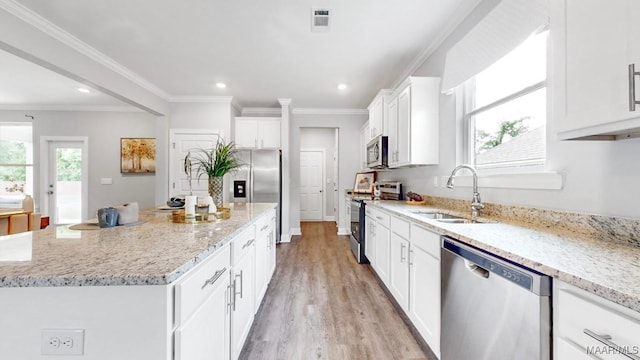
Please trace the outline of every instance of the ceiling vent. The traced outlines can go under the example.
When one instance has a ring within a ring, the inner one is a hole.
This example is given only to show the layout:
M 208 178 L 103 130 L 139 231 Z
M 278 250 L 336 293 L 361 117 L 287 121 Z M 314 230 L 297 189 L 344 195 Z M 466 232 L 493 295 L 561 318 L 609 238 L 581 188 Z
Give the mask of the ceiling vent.
M 325 32 L 329 31 L 330 25 L 330 9 L 311 8 L 311 30 L 315 32 Z

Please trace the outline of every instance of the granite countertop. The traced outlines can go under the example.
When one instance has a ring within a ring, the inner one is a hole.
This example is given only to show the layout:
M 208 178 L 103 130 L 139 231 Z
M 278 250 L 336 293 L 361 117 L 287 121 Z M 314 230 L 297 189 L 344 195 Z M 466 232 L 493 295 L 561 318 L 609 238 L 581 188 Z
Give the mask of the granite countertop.
M 174 281 L 232 239 L 237 234 L 247 227 L 258 217 L 269 210 L 275 208 L 276 204 L 248 204 L 232 207 L 231 218 L 214 222 L 194 224 L 173 224 L 168 217 L 169 212 L 151 209 L 140 212 L 141 225 L 123 226 L 94 230 L 71 230 L 64 226 L 51 226 L 43 230 L 0 237 L 0 287 L 61 286 L 165 285 Z
M 526 224 L 510 224 L 503 222 L 498 218 L 478 218 L 487 223 L 465 224 L 453 224 L 425 218 L 414 212 L 419 211 L 439 211 L 468 218 L 470 214 L 433 207 L 408 205 L 401 201 L 368 201 L 367 205 L 383 209 L 422 225 L 426 228 L 497 255 L 563 281 L 636 311 L 640 312 L 640 247 L 599 238 L 578 234 L 561 228 L 544 230 L 532 228 Z

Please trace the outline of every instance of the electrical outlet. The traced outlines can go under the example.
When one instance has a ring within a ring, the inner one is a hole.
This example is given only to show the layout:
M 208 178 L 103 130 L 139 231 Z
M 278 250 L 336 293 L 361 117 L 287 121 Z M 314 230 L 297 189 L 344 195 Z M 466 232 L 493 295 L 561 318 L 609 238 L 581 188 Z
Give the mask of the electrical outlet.
M 84 329 L 42 329 L 41 346 L 41 355 L 83 355 L 84 351 Z

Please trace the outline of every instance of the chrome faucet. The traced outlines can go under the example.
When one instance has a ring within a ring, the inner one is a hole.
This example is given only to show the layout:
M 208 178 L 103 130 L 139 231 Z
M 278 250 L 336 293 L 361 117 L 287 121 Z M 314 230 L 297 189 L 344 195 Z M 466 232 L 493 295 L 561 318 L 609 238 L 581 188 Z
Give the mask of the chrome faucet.
M 461 164 L 456 167 L 452 172 L 450 176 L 447 181 L 447 188 L 453 188 L 454 184 L 454 178 L 457 172 L 462 169 L 466 169 L 470 170 L 473 176 L 473 197 L 471 205 L 471 215 L 472 219 L 476 219 L 479 213 L 480 209 L 485 208 L 481 201 L 480 195 L 478 191 L 477 180 L 477 172 L 471 165 Z

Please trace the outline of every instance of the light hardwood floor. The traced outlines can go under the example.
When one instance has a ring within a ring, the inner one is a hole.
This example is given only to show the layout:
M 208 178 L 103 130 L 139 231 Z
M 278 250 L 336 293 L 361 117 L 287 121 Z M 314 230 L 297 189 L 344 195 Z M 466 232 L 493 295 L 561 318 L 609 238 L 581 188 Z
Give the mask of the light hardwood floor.
M 432 359 L 423 352 L 396 310 L 386 296 L 368 265 L 358 265 L 350 251 L 348 236 L 337 236 L 334 222 L 309 222 L 301 224 L 303 236 L 294 238 L 291 243 L 280 244 L 277 248 L 277 268 L 239 359 Z

